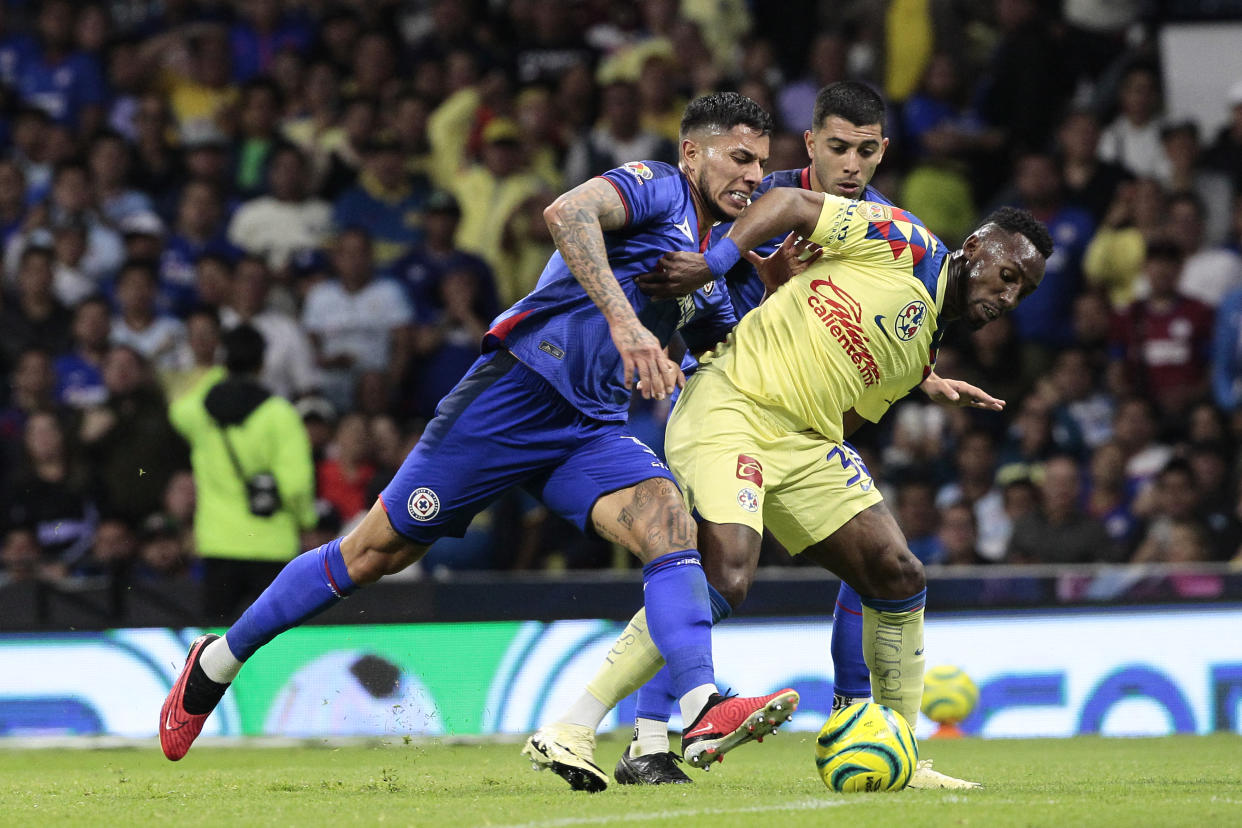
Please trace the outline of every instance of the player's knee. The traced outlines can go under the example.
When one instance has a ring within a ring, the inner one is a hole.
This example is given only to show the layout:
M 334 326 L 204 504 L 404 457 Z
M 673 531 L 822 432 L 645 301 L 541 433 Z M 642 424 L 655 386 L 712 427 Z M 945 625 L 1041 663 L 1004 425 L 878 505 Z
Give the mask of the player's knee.
M 670 486 L 671 493 L 662 495 L 646 521 L 635 524 L 633 539 L 640 557 L 646 562 L 672 552 L 697 548 L 697 527 L 675 488 Z
M 725 598 L 731 607 L 735 608 L 741 605 L 747 596 L 752 580 L 752 573 L 743 568 L 730 568 L 712 572 L 708 582 Z
M 924 589 L 926 584 L 924 567 L 915 555 L 903 544 L 885 547 L 883 551 L 871 557 L 873 592 L 877 598 L 897 600 L 915 595 Z

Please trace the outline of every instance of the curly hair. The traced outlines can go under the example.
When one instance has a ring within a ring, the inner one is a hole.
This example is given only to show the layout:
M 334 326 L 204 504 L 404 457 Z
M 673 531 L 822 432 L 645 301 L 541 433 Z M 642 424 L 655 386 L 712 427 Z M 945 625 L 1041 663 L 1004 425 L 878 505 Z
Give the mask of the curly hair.
M 1046 226 L 1026 210 L 1007 206 L 997 209 L 986 218 L 983 224 L 994 224 L 1004 230 L 1022 235 L 1028 239 L 1045 260 L 1051 256 L 1055 245 Z

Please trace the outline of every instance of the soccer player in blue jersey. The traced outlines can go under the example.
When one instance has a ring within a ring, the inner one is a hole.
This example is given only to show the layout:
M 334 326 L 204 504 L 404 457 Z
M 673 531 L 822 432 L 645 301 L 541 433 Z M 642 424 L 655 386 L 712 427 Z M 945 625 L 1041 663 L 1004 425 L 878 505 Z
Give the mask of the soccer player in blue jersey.
M 811 128 L 804 133 L 810 163 L 803 169 L 777 171 L 766 177 L 751 200 L 756 200 L 774 187 L 790 187 L 892 206 L 890 201 L 869 184 L 888 146 L 884 100 L 871 87 L 847 80 L 824 87 L 817 95 Z M 660 784 L 689 782 L 669 748 L 667 725 L 672 697 L 665 668 L 638 691 L 635 738 L 616 765 L 614 776 L 621 784 Z M 834 666 L 834 709 L 870 697 L 870 672 L 864 660 L 862 642 L 862 601 L 857 592 L 842 582 L 835 606 L 831 648 Z M 745 554 L 726 554 L 733 551 L 752 552 L 748 547 L 724 547 L 719 554 L 704 556 L 703 564 L 713 589 L 713 614 L 720 620 L 745 598 L 757 562 Z M 966 404 L 996 410 L 1002 404 L 976 387 L 959 381 L 943 379 L 931 373 L 920 387 L 934 400 L 951 405 Z M 735 312 L 741 318 L 763 300 L 767 287 L 753 266 L 743 261 L 725 275 Z M 671 279 L 664 269 L 639 277 L 643 288 L 655 296 L 676 297 L 698 288 L 702 282 Z M 607 665 L 591 682 L 583 697 L 601 698 L 610 709 L 632 686 L 614 684 Z M 922 763 L 913 787 L 965 787 L 971 785 L 933 771 L 928 763 Z M 755 248 L 756 253 L 765 257 L 782 244 L 781 237 Z M 712 229 L 712 243 L 724 237 L 733 225 L 724 222 Z M 862 468 L 857 454 L 846 442 L 845 449 Z
M 736 322 L 724 286 L 669 301 L 653 301 L 639 291 L 633 277 L 650 270 L 667 250 L 702 251 L 713 223 L 737 218 L 758 185 L 768 152 L 771 118 L 751 100 L 730 92 L 695 99 L 683 115 L 679 168 L 656 162 L 632 162 L 565 193 L 544 212 L 558 247 L 532 293 L 497 318 L 484 339 L 484 354 L 438 408 L 437 415 L 362 523 L 347 535 L 295 558 L 224 636 L 205 635 L 193 642 L 184 669 L 159 713 L 161 746 L 171 760 L 182 758 L 246 659 L 273 637 L 332 606 L 357 588 L 411 565 L 441 536 L 461 536 L 474 515 L 510 486 L 520 484 L 577 526 L 623 544 L 643 561 L 646 626 L 667 664 L 688 728 L 682 744 L 688 762 L 704 766 L 739 744 L 772 731 L 791 714 L 799 698 L 791 689 L 755 698 L 723 697 L 714 685 L 709 591 L 697 551 L 696 528 L 669 470 L 625 425 L 634 379 L 645 397 L 666 398 L 683 379 L 663 348 L 679 328 L 710 345 Z M 532 757 L 584 789 L 601 789 L 604 774 L 560 741 L 534 741 L 527 746 Z

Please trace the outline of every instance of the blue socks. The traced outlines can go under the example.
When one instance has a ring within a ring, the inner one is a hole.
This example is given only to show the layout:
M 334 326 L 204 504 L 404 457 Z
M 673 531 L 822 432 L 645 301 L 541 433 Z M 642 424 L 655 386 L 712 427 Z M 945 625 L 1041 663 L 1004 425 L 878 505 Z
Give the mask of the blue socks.
M 237 660 L 243 662 L 262 646 L 282 632 L 300 624 L 338 602 L 354 591 L 355 585 L 350 577 L 340 549 L 340 538 L 306 552 L 289 562 L 270 585 L 227 632 L 226 639 L 230 650 Z
M 834 670 L 833 695 L 849 698 L 865 698 L 871 695 L 870 672 L 863 657 L 862 638 L 863 619 L 861 596 L 852 588 L 842 581 L 834 611 L 831 639 L 831 653 Z
M 707 582 L 701 566 L 699 553 L 692 549 L 665 554 L 643 566 L 643 586 L 648 627 L 652 638 L 664 659 L 675 697 L 680 698 L 696 687 L 714 683 L 714 670 L 711 646 L 711 617 Z
M 671 680 L 667 665 L 659 670 L 654 677 L 639 689 L 636 698 L 636 718 L 667 722 L 670 717 L 670 711 L 678 699 L 673 692 Z M 730 616 L 733 609 L 726 599 L 708 583 L 707 590 L 711 608 L 713 625 Z

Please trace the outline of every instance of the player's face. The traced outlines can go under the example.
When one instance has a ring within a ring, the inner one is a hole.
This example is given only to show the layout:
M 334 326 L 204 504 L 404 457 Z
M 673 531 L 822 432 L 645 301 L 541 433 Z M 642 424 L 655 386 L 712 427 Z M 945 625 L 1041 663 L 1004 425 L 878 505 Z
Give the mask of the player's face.
M 737 125 L 727 132 L 699 134 L 682 140 L 683 165 L 695 185 L 701 202 L 715 221 L 734 221 L 748 204 L 751 196 L 763 177 L 763 169 L 769 157 L 769 137 L 745 125 Z
M 874 175 L 888 145 L 888 139 L 883 136 L 880 123 L 859 126 L 839 116 L 828 116 L 816 130 L 804 132 L 804 137 L 813 172 L 814 190 L 858 200 Z
M 1030 241 L 1019 233 L 1010 233 L 990 223 L 970 236 L 963 247 L 962 252 L 966 259 L 965 281 L 959 315 L 973 329 L 978 329 L 1017 307 L 1019 303 L 1037 288 L 1044 275 L 1045 261 Z

